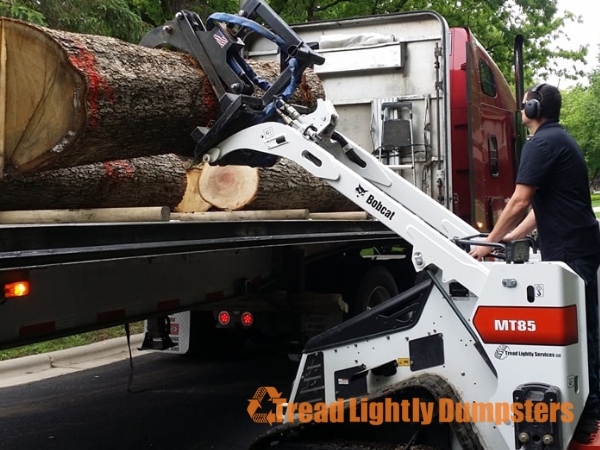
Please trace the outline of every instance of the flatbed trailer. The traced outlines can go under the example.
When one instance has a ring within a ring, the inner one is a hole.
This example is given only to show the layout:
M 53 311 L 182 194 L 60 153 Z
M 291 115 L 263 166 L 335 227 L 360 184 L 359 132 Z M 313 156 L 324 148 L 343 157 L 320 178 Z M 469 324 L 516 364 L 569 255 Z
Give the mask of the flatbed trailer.
M 299 287 L 304 280 L 282 280 L 284 268 L 318 260 L 346 249 L 399 245 L 401 239 L 375 220 L 352 221 L 340 220 L 291 220 L 285 221 L 187 222 L 179 221 L 132 223 L 101 223 L 0 225 L 0 279 L 4 285 L 22 281 L 29 282 L 29 294 L 23 297 L 5 298 L 0 306 L 0 348 L 6 348 L 90 330 L 132 322 L 155 316 L 208 306 L 213 310 L 219 302 L 237 299 L 237 307 L 244 307 L 244 299 L 254 289 L 263 296 L 273 289 L 302 293 Z M 254 311 L 264 309 L 253 301 Z M 260 287 L 269 284 L 269 289 Z M 291 302 L 286 307 L 295 307 Z

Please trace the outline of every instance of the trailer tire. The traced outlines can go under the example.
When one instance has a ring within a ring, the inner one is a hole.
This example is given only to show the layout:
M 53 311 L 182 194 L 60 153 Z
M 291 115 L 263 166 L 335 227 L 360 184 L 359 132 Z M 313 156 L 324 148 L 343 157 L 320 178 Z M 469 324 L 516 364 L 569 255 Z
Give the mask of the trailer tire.
M 399 294 L 399 291 L 395 279 L 385 267 L 381 266 L 376 266 L 369 269 L 362 277 L 357 287 L 352 307 L 352 315 L 357 315 Z

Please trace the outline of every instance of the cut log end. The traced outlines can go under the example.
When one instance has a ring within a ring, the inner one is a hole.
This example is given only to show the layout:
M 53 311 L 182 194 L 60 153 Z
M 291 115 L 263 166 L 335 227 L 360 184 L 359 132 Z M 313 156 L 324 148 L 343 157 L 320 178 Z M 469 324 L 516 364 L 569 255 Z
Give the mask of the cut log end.
M 16 168 L 40 157 L 49 149 L 53 152 L 60 152 L 75 135 L 74 130 L 80 129 L 85 120 L 84 98 L 86 89 L 84 79 L 73 71 L 67 55 L 56 42 L 38 28 L 22 22 L 2 18 L 0 25 L 2 29 L 0 47 L 3 49 L 0 56 L 5 63 L 0 63 L 2 68 L 0 84 L 4 86 L 6 95 L 0 98 L 3 103 L 2 107 L 6 112 L 0 125 L 3 130 L 4 164 Z
M 202 171 L 199 181 L 199 191 L 205 201 L 220 209 L 227 210 L 239 210 L 252 201 L 258 189 L 259 178 L 258 169 L 246 166 L 205 166 Z

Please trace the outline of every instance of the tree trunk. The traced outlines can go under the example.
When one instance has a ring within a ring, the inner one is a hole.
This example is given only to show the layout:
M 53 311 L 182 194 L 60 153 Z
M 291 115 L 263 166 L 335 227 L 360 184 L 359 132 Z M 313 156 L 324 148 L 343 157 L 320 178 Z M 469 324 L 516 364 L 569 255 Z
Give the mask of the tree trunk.
M 201 174 L 199 187 L 200 193 L 205 200 L 217 208 L 225 210 L 267 210 L 290 209 L 307 209 L 311 212 L 327 212 L 356 211 L 360 208 L 326 183 L 310 174 L 304 169 L 293 161 L 282 159 L 271 168 L 252 168 L 244 166 L 204 166 Z
M 13 180 L 0 182 L 0 210 L 6 211 L 15 210 L 102 208 L 142 207 L 161 206 L 172 208 L 180 203 L 186 191 L 186 170 L 183 163 L 178 156 L 171 154 L 106 162 L 32 174 L 27 174 Z
M 0 18 L 0 166 L 0 176 L 44 170 L 51 170 L 100 162 L 171 153 L 191 155 L 196 144 L 189 134 L 198 126 L 209 126 L 220 114 L 218 101 L 206 76 L 189 55 L 144 47 L 107 37 L 76 34 L 34 26 L 25 22 Z M 305 80 L 292 101 L 311 106 L 324 96 L 322 86 L 314 73 L 307 71 Z M 277 65 L 270 63 L 252 63 L 259 77 L 272 80 L 278 73 Z

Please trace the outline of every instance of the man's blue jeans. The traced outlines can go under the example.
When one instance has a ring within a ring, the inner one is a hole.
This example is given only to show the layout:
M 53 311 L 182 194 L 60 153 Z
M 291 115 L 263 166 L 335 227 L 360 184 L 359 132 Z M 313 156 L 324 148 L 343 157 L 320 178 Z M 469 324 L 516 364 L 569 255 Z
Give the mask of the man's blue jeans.
M 598 416 L 595 418 L 600 419 L 600 333 L 598 295 L 598 285 L 597 274 L 600 263 L 600 252 L 599 254 L 567 261 L 565 262 L 585 281 L 586 315 L 589 373 L 590 381 L 590 393 L 585 408 L 585 412 Z

